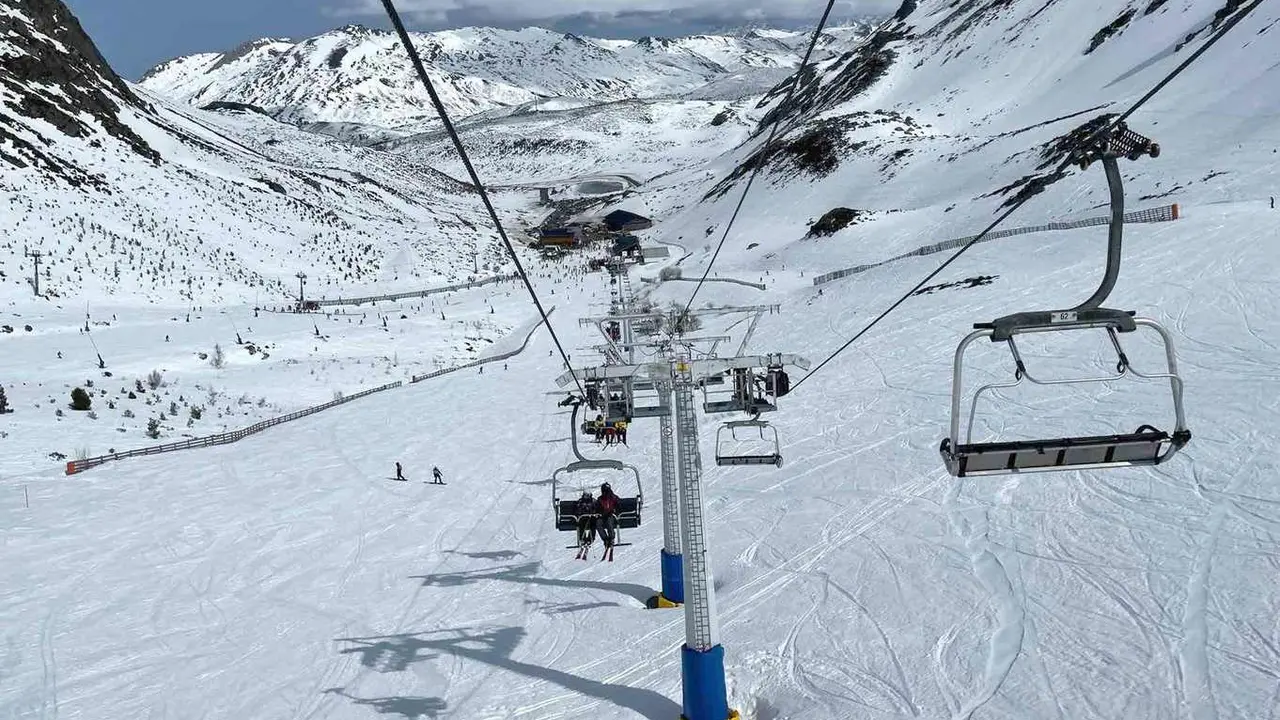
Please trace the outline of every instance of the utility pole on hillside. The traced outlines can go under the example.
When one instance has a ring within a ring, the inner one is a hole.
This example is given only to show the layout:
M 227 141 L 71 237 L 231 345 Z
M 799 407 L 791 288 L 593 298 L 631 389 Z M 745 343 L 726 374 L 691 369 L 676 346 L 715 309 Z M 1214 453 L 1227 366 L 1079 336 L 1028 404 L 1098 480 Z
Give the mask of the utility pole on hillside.
M 34 262 L 34 268 L 32 282 L 34 291 L 36 296 L 40 297 L 39 286 L 39 267 L 43 253 L 39 251 L 28 251 L 25 256 L 32 258 Z
M 307 275 L 303 272 L 299 272 L 295 275 L 299 280 L 298 312 L 305 310 L 305 294 L 304 296 L 305 280 L 307 279 Z

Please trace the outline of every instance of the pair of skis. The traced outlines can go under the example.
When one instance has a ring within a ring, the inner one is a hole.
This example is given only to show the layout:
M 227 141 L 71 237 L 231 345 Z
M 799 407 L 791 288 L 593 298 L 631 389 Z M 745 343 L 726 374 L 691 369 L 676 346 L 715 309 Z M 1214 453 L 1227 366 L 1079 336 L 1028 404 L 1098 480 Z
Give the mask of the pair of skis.
M 424 484 L 430 484 L 443 485 L 448 484 L 442 481 L 437 482 L 429 481 L 423 481 Z M 405 482 L 409 482 L 409 479 L 401 477 L 402 478 L 391 478 L 391 480 Z
M 588 544 L 579 546 L 575 559 L 584 561 L 588 559 L 591 546 L 591 544 Z M 613 562 L 613 546 L 605 546 L 601 561 Z

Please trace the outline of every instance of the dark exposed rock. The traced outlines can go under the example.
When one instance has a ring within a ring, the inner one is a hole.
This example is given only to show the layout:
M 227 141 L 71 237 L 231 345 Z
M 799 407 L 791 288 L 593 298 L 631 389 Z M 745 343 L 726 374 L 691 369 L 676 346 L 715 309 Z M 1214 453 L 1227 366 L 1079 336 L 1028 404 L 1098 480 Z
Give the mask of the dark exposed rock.
M 0 38 L 17 52 L 6 55 L 0 82 L 14 99 L 0 113 L 0 159 L 16 167 L 35 166 L 61 177 L 74 185 L 104 186 L 103 180 L 85 169 L 77 168 L 21 139 L 6 128 L 21 124 L 9 112 L 23 118 L 43 121 L 69 137 L 89 138 L 100 129 L 120 141 L 145 158 L 158 163 L 161 155 L 119 118 L 120 101 L 148 113 L 152 109 L 139 99 L 109 66 L 62 0 L 9 0 L 10 11 L 0 15 Z
M 1084 52 L 1086 56 L 1094 51 L 1110 38 L 1123 30 L 1133 18 L 1136 14 L 1136 9 L 1130 8 L 1123 13 L 1113 21 L 1099 30 L 1092 38 L 1089 45 Z
M 799 83 L 789 102 L 780 103 L 761 119 L 757 132 L 769 127 L 774 121 L 793 121 L 828 110 L 855 98 L 868 90 L 885 75 L 898 55 L 890 45 L 905 38 L 906 32 L 894 25 L 879 30 L 854 50 L 846 53 L 825 69 L 820 78 L 811 64 L 801 72 L 772 89 L 761 102 L 761 106 L 770 104 L 785 95 L 791 82 Z
M 867 211 L 841 207 L 837 207 L 827 212 L 815 223 L 811 226 L 806 236 L 809 238 L 830 236 L 850 225 L 859 222 L 873 214 Z
M 213 111 L 250 112 L 269 117 L 272 116 L 266 110 L 258 106 L 247 103 L 227 101 L 216 101 L 207 104 L 201 107 L 202 110 Z
M 1014 194 L 1002 203 L 1002 207 L 1011 206 L 1039 193 L 1068 175 L 1067 169 L 1057 169 L 1100 128 L 1110 122 L 1116 115 L 1111 113 L 1099 116 L 1056 138 L 1041 146 L 1039 150 L 1041 161 L 1036 168 L 1039 172 L 1031 174 L 993 192 L 980 196 L 987 197 Z M 1050 168 L 1054 168 L 1053 172 L 1044 172 Z

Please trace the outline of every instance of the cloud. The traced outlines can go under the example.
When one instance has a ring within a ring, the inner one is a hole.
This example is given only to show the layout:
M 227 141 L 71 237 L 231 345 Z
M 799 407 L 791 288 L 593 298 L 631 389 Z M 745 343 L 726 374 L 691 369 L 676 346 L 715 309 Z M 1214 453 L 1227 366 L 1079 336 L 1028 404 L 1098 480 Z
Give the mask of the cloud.
M 699 28 L 750 25 L 813 26 L 824 8 L 820 0 L 627 0 L 626 4 L 610 0 L 397 0 L 396 8 L 413 23 L 440 27 L 482 25 L 513 27 L 534 24 L 562 27 L 600 28 L 685 27 Z M 896 9 L 901 0 L 838 0 L 833 11 L 833 19 L 887 15 Z M 329 9 L 328 14 L 343 17 L 382 16 L 385 12 L 380 0 L 343 0 L 342 4 Z

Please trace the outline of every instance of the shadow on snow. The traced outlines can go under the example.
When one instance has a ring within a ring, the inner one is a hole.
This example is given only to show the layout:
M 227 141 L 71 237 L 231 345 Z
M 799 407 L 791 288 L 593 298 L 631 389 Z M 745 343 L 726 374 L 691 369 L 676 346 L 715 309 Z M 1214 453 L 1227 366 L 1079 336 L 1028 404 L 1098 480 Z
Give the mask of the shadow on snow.
M 428 632 L 357 638 L 339 638 L 338 642 L 353 644 L 340 652 L 360 654 L 362 664 L 380 672 L 387 672 L 386 668 L 404 669 L 413 663 L 442 655 L 471 660 L 527 677 L 561 686 L 570 691 L 622 707 L 652 720 L 669 720 L 680 715 L 681 708 L 677 703 L 651 690 L 601 682 L 513 659 L 512 655 L 527 633 L 517 626 L 493 629 L 451 629 Z M 372 706 L 380 713 L 401 714 L 411 718 L 424 715 L 433 718 L 446 707 L 441 699 L 416 697 L 365 699 L 353 698 L 342 689 L 326 690 L 350 698 L 357 703 Z
M 423 586 L 457 587 L 480 582 L 493 580 L 551 587 L 558 587 L 577 590 L 594 590 L 619 593 L 632 597 L 642 604 L 646 603 L 656 592 L 650 588 L 639 584 L 570 580 L 542 577 L 537 574 L 543 565 L 539 562 L 528 562 L 509 566 L 487 569 L 434 574 L 425 576 L 410 576 L 414 579 L 421 579 Z

